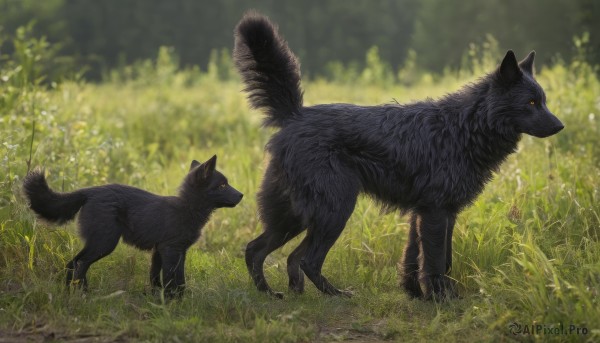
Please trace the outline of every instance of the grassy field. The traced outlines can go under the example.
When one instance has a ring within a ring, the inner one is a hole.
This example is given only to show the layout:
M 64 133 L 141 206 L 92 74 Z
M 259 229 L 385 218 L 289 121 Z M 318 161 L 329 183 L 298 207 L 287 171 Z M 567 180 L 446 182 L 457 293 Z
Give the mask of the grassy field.
M 474 205 L 460 215 L 455 232 L 453 277 L 459 282 L 462 299 L 439 303 L 411 299 L 398 287 L 398 265 L 407 234 L 407 218 L 395 213 L 383 214 L 370 198 L 361 198 L 346 229 L 326 260 L 324 272 L 336 286 L 353 288 L 355 296 L 351 299 L 322 296 L 310 283 L 302 297 L 287 293 L 285 300 L 274 300 L 256 291 L 243 264 L 244 245 L 260 233 L 255 197 L 268 158 L 263 149 L 271 131 L 260 127 L 261 114 L 249 110 L 237 79 L 220 80 L 220 70 L 176 72 L 168 61 L 124 70 L 100 84 L 69 82 L 42 88 L 24 80 L 20 70 L 3 70 L 0 95 L 0 342 L 29 341 L 150 341 L 154 342 L 239 341 L 243 342 L 352 341 L 600 341 L 600 142 L 600 83 L 589 66 L 576 62 L 542 70 L 537 79 L 547 92 L 548 106 L 567 126 L 559 135 L 542 140 L 524 136 L 517 153 L 510 157 Z M 28 167 L 45 166 L 52 188 L 67 191 L 81 187 L 114 182 L 137 186 L 159 194 L 174 194 L 192 159 L 205 159 L 217 153 L 218 167 L 246 197 L 238 207 L 217 211 L 187 256 L 187 292 L 181 301 L 168 302 L 148 294 L 149 254 L 120 244 L 114 253 L 94 264 L 89 272 L 90 292 L 67 294 L 64 288 L 64 266 L 82 247 L 74 223 L 55 228 L 36 220 L 19 191 Z M 425 77 L 410 87 L 388 82 L 380 83 L 364 77 L 353 83 L 314 81 L 304 83 L 307 105 L 328 102 L 375 104 L 396 100 L 403 102 L 442 95 L 473 79 L 472 73 L 465 72 L 435 80 Z M 287 290 L 285 259 L 301 238 L 296 239 L 267 259 L 266 274 L 274 289 Z M 520 326 L 522 334 L 511 334 Z

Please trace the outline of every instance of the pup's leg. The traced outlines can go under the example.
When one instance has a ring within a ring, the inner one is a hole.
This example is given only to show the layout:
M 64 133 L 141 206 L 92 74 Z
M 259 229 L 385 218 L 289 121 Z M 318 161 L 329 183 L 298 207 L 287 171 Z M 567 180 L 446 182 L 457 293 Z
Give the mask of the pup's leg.
M 113 252 L 118 243 L 124 228 L 117 220 L 117 215 L 115 210 L 111 204 L 100 202 L 94 203 L 90 202 L 81 209 L 79 217 L 79 228 L 82 236 L 85 240 L 85 246 L 81 251 L 68 265 L 67 280 L 68 284 L 74 284 L 86 290 L 88 285 L 86 274 L 91 264 Z
M 66 268 L 66 286 L 68 287 L 72 285 L 74 271 L 75 267 L 75 263 L 83 252 L 83 250 L 75 256 L 72 260 L 67 263 Z
M 73 267 L 71 275 L 73 277 L 68 281 L 68 285 L 73 286 L 77 288 L 83 289 L 84 291 L 88 291 L 88 282 L 86 274 L 90 266 L 94 262 L 87 262 L 84 258 L 84 260 L 77 259 L 73 261 Z M 85 247 L 78 255 L 86 254 Z M 66 277 L 69 278 L 69 275 Z
M 404 251 L 402 265 L 403 270 L 402 279 L 402 285 L 410 296 L 415 297 L 421 297 L 423 294 L 420 287 L 419 278 L 419 264 L 418 259 L 420 247 L 417 229 L 417 222 L 418 216 L 415 214 L 411 215 L 409 237 Z
M 300 266 L 301 259 L 304 255 L 309 242 L 307 235 L 303 240 L 297 248 L 288 256 L 287 263 L 287 269 L 289 280 L 289 289 L 294 292 L 299 293 L 303 293 L 304 289 L 304 274 L 301 269 Z
M 163 283 L 165 290 L 165 296 L 169 298 L 181 297 L 185 288 L 185 277 L 184 273 L 185 257 L 185 251 L 181 251 L 170 247 L 160 247 L 160 256 L 162 261 Z
M 262 291 L 279 298 L 283 298 L 283 294 L 272 290 L 268 284 L 264 275 L 263 265 L 266 258 L 270 253 L 282 246 L 304 230 L 301 219 L 293 213 L 287 191 L 284 190 L 285 186 L 280 184 L 281 180 L 281 176 L 276 174 L 274 166 L 270 165 L 265 175 L 261 189 L 258 195 L 258 201 L 260 216 L 264 226 L 264 232 L 257 238 L 249 243 L 246 248 L 245 259 L 248 270 L 258 290 Z
M 82 251 L 80 252 L 70 264 L 72 267 L 72 274 L 69 270 L 67 273 L 67 282 L 83 288 L 84 291 L 87 291 L 88 283 L 86 275 L 87 271 L 92 264 L 102 258 L 110 254 L 115 248 L 118 243 L 120 236 L 105 236 L 95 235 L 95 237 L 90 237 Z M 72 280 L 68 279 L 72 276 Z
M 160 273 L 162 268 L 162 260 L 159 252 L 157 248 L 155 248 L 152 255 L 150 273 L 150 281 L 152 288 L 152 292 L 155 293 L 158 289 L 162 288 L 162 285 Z
M 451 298 L 456 296 L 456 291 L 454 283 L 450 278 L 445 275 L 447 267 L 448 229 L 449 225 L 453 222 L 454 215 L 438 209 L 418 209 L 417 227 L 420 243 L 420 279 L 423 284 L 424 299 L 432 299 L 441 300 L 445 298 Z

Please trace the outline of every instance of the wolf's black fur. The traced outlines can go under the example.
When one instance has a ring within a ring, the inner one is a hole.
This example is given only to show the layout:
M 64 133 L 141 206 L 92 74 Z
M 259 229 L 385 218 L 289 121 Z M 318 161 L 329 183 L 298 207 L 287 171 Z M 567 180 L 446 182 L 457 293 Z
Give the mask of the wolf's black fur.
M 403 261 L 404 272 L 403 285 L 411 295 L 425 298 L 455 296 L 455 288 L 448 274 L 451 268 L 451 239 L 456 215 L 474 200 L 492 176 L 492 172 L 515 150 L 522 133 L 544 138 L 560 131 L 564 125 L 546 108 L 544 91 L 533 78 L 533 51 L 519 65 L 512 51 L 508 52 L 497 70 L 456 92 L 437 100 L 429 100 L 403 105 L 359 106 L 348 104 L 333 104 L 302 107 L 302 92 L 299 87 L 300 74 L 297 60 L 267 18 L 252 12 L 244 16 L 235 30 L 234 60 L 245 84 L 252 107 L 261 109 L 267 114 L 266 124 L 280 128 L 267 145 L 271 158 L 257 199 L 265 231 L 246 247 L 246 264 L 258 289 L 279 296 L 268 285 L 262 271 L 266 256 L 306 229 L 308 234 L 288 258 L 289 287 L 300 293 L 304 287 L 303 271 L 321 292 L 336 295 L 349 293 L 334 288 L 320 272 L 326 255 L 340 234 L 353 210 L 359 193 L 365 192 L 388 207 L 412 212 L 411 227 Z
M 216 155 L 202 164 L 194 160 L 181 186 L 179 196 L 160 196 L 130 186 L 115 184 L 86 188 L 69 193 L 57 193 L 49 188 L 42 170 L 30 172 L 25 179 L 23 187 L 31 208 L 42 218 L 50 222 L 61 223 L 71 220 L 80 212 L 78 221 L 81 236 L 85 241 L 85 246 L 67 265 L 67 285 L 74 283 L 87 288 L 86 273 L 91 264 L 112 252 L 122 236 L 123 241 L 140 249 L 153 251 L 150 275 L 151 285 L 156 288 L 164 286 L 168 296 L 181 295 L 185 285 L 184 266 L 186 251 L 199 237 L 201 229 L 208 220 L 214 210 L 221 207 L 234 207 L 241 199 L 243 195 L 228 184 L 225 176 L 215 169 L 216 163 Z M 160 274 L 162 269 L 162 281 Z
M 235 61 L 237 68 L 241 71 L 251 103 L 252 107 L 264 109 L 267 113 L 264 125 L 279 127 L 283 126 L 286 120 L 300 114 L 299 110 L 302 106 L 302 99 L 303 95 L 300 89 L 300 75 L 299 64 L 295 56 L 288 48 L 286 42 L 278 37 L 274 26 L 266 19 L 257 16 L 253 19 L 260 21 L 260 25 L 255 25 L 254 21 L 250 20 L 246 21 L 242 20 L 237 27 L 237 32 L 243 33 L 243 38 L 236 41 L 235 50 L 236 57 Z

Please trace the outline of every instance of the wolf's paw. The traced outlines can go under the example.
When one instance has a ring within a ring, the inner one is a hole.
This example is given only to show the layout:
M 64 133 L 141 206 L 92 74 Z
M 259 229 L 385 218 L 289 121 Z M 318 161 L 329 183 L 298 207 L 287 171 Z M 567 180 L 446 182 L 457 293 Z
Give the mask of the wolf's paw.
M 458 298 L 457 286 L 456 281 L 445 275 L 435 274 L 437 275 L 429 275 L 421 278 L 423 294 L 423 298 L 426 300 L 440 301 L 454 299 Z
M 304 285 L 305 287 L 304 279 L 304 275 L 303 275 L 299 278 L 291 278 L 290 276 L 289 285 L 289 290 L 293 292 L 293 293 L 300 294 L 304 293 Z
M 355 294 L 356 293 L 352 290 L 350 289 L 346 289 L 344 290 L 339 290 L 340 293 L 338 295 L 343 297 L 350 298 L 354 296 Z
M 337 296 L 343 297 L 350 298 L 354 295 L 354 291 L 353 291 L 350 289 L 343 289 L 345 290 L 337 289 L 333 287 L 326 290 L 328 291 L 324 292 L 326 295 Z
M 266 293 L 270 296 L 277 299 L 283 299 L 284 297 L 284 293 L 280 292 L 277 292 L 272 290 L 268 290 Z
M 290 285 L 289 288 L 290 291 L 296 294 L 303 294 L 304 292 L 304 285 Z
M 410 297 L 415 298 L 419 298 L 423 297 L 423 292 L 422 292 L 420 283 L 416 274 L 417 273 L 415 273 L 408 275 L 404 275 L 402 280 L 401 285 L 405 290 Z

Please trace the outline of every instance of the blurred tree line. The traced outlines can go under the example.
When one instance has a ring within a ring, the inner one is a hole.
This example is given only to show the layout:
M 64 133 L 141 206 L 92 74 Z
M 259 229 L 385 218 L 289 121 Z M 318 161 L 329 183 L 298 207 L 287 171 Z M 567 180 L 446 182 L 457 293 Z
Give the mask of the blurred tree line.
M 436 72 L 459 66 L 471 44 L 482 44 L 494 36 L 500 50 L 514 49 L 520 57 L 535 48 L 544 63 L 555 57 L 569 59 L 575 53 L 573 38 L 588 32 L 587 58 L 594 64 L 600 64 L 600 0 L 470 0 L 455 1 L 439 0 L 309 0 L 301 1 L 265 0 L 259 1 L 225 0 L 216 1 L 200 0 L 0 0 L 0 28 L 3 35 L 12 34 L 19 27 L 34 21 L 34 34 L 45 37 L 57 47 L 57 55 L 77 69 L 85 66 L 87 78 L 97 79 L 108 70 L 143 59 L 156 58 L 160 46 L 174 47 L 181 66 L 197 65 L 206 70 L 212 50 L 233 47 L 232 29 L 247 9 L 254 8 L 268 15 L 277 22 L 293 50 L 300 57 L 305 75 L 325 75 L 334 60 L 340 65 L 364 67 L 366 50 L 375 45 L 380 59 L 395 70 L 405 66 L 408 58 L 410 67 Z M 3 43 L 0 52 L 10 54 L 13 47 Z

